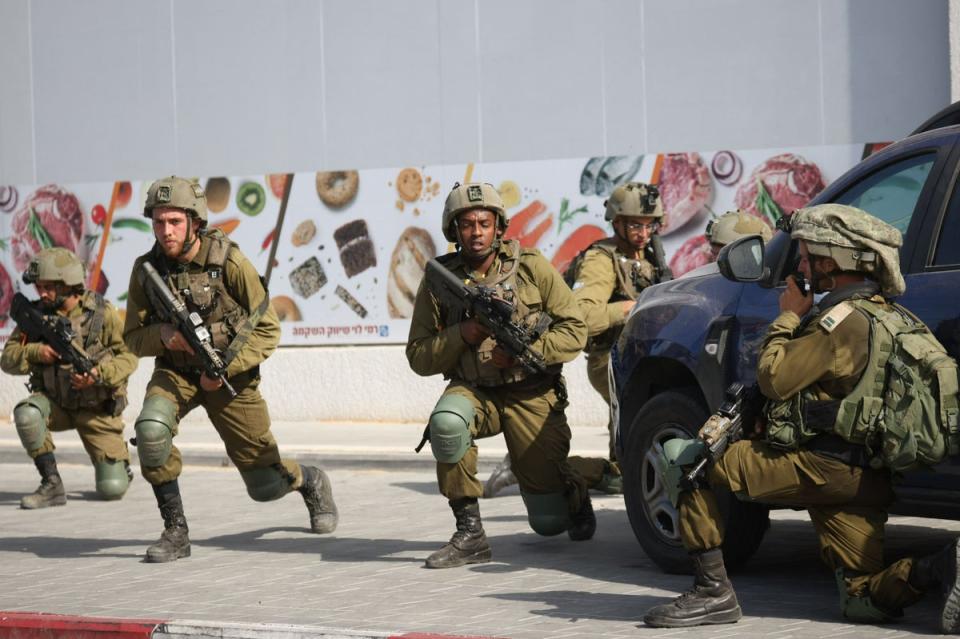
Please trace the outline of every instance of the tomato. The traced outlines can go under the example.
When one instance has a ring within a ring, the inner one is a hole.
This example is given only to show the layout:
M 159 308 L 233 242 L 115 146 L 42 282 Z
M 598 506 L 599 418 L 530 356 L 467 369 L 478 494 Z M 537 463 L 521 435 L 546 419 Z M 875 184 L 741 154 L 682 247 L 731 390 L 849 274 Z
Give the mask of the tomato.
M 93 207 L 91 214 L 91 217 L 93 222 L 98 225 L 102 225 L 106 218 L 106 210 L 102 205 L 98 204 Z

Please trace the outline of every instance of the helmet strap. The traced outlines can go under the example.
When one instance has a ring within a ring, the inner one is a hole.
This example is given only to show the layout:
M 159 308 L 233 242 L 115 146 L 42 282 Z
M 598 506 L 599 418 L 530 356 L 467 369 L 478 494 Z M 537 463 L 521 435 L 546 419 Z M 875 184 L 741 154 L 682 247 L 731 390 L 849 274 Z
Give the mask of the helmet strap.
M 191 215 L 187 215 L 188 222 L 186 235 L 180 254 L 182 256 L 186 255 L 192 249 L 198 238 L 198 233 L 193 233 L 191 238 L 191 234 L 193 227 L 193 222 L 195 218 Z

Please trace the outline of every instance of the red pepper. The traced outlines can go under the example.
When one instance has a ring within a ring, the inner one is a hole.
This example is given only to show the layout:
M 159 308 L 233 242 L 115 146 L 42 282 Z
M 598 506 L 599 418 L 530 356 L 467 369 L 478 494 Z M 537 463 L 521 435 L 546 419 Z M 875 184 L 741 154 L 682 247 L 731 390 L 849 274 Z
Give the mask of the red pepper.
M 277 230 L 275 226 L 266 237 L 262 243 L 260 253 L 261 253 L 270 247 L 276 235 Z

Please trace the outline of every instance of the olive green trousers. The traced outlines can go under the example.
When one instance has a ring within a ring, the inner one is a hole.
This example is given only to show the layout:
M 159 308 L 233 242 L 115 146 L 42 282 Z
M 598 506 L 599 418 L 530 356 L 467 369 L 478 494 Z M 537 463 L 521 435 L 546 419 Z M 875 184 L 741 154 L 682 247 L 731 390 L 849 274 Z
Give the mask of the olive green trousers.
M 907 557 L 884 568 L 883 555 L 884 529 L 887 518 L 887 508 L 894 498 L 889 473 L 847 465 L 840 461 L 808 451 L 787 452 L 775 450 L 763 442 L 742 440 L 731 445 L 719 462 L 712 466 L 707 476 L 710 487 L 726 487 L 741 499 L 804 508 L 808 511 L 818 536 L 821 558 L 832 569 L 844 568 L 853 576 L 847 579 L 848 594 L 856 596 L 869 594 L 876 603 L 889 609 L 896 610 L 915 602 L 922 594 L 907 583 L 913 560 Z M 680 500 L 680 532 L 685 548 L 690 551 L 702 551 L 720 547 L 723 541 L 723 522 L 714 493 L 704 488 L 682 494 Z

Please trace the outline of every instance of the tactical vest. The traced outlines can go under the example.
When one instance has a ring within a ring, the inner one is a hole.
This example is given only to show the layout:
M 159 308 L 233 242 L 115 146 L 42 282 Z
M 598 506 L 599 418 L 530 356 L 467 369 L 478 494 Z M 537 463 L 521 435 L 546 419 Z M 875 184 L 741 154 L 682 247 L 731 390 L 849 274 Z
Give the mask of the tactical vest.
M 96 384 L 80 391 L 71 387 L 71 376 L 75 372 L 72 365 L 61 363 L 59 364 L 41 364 L 39 372 L 30 387 L 34 389 L 38 386 L 57 404 L 66 410 L 89 409 L 102 409 L 113 415 L 119 415 L 126 405 L 126 381 L 115 387 Z M 74 345 L 85 352 L 96 365 L 113 359 L 113 352 L 103 344 L 102 336 L 105 319 L 106 303 L 101 295 L 93 291 L 85 291 L 80 301 L 82 312 L 69 317 L 72 328 L 75 334 Z
M 789 400 L 767 403 L 767 439 L 774 447 L 795 450 L 822 433 L 835 435 L 852 444 L 864 447 L 871 466 L 900 472 L 937 463 L 948 453 L 957 453 L 957 384 L 956 365 L 920 320 L 898 305 L 885 303 L 882 298 L 856 298 L 845 301 L 870 319 L 869 353 L 867 364 L 856 385 L 846 397 L 834 400 L 818 400 L 807 388 Z M 913 380 L 903 388 L 890 387 L 896 380 Z M 923 370 L 907 371 L 908 365 Z
M 164 279 L 171 291 L 183 301 L 190 312 L 196 312 L 209 332 L 215 349 L 224 355 L 224 359 L 228 364 L 239 351 L 269 305 L 269 295 L 265 295 L 264 302 L 250 315 L 231 295 L 224 284 L 224 267 L 230 251 L 238 247 L 218 229 L 201 232 L 201 247 L 198 255 L 202 270 L 195 271 L 188 270 L 194 263 L 172 264 L 155 246 L 148 259 Z M 179 371 L 196 374 L 203 370 L 200 358 L 185 352 L 168 350 L 160 357 L 166 364 Z M 150 298 L 151 305 L 156 309 L 160 303 Z M 145 287 L 148 297 L 152 297 L 149 291 L 149 287 Z M 152 316 L 148 321 L 161 321 Z M 140 273 L 142 283 L 144 276 Z
M 499 272 L 491 278 L 472 283 L 494 289 L 496 295 L 513 304 L 513 313 L 510 320 L 532 330 L 545 312 L 540 292 L 532 278 L 521 268 L 522 256 L 536 254 L 532 251 L 521 250 L 518 241 L 512 240 L 503 244 L 499 254 Z M 489 387 L 522 382 L 531 374 L 521 367 L 502 369 L 495 367 L 492 361 L 492 353 L 497 343 L 489 337 L 476 346 L 465 349 L 459 360 L 454 377 L 478 386 Z M 451 326 L 460 322 L 464 319 L 455 309 L 447 309 L 443 312 L 445 325 Z M 455 267 L 454 262 L 460 255 L 454 252 L 438 259 L 448 268 Z M 549 367 L 559 374 L 561 368 L 559 364 Z
M 588 249 L 598 249 L 611 259 L 616 277 L 616 281 L 613 293 L 607 303 L 613 303 L 623 301 L 636 301 L 643 289 L 656 283 L 656 271 L 654 265 L 644 258 L 637 260 L 626 257 L 617 250 L 617 244 L 614 239 L 608 238 L 593 243 Z M 584 350 L 588 353 L 608 351 L 619 336 L 623 329 L 622 325 L 611 327 L 602 333 L 589 337 Z M 579 271 L 579 264 L 576 270 Z

